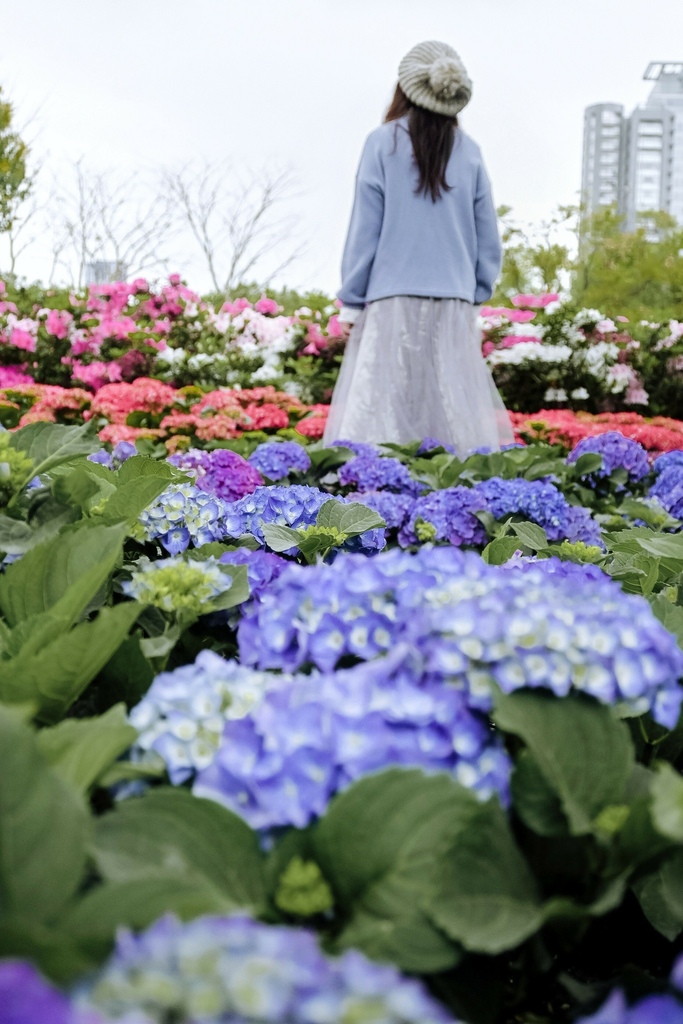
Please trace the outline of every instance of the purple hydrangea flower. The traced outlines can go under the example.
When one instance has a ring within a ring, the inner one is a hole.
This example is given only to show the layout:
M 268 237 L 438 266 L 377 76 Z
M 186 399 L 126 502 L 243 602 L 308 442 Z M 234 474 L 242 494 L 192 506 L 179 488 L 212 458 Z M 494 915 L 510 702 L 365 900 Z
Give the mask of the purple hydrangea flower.
M 70 999 L 44 980 L 32 964 L 18 960 L 7 960 L 0 963 L 0 1024 L 105 1024 L 104 1019 L 97 1013 L 85 1009 L 79 1010 L 73 1006 Z
M 683 519 L 683 464 L 673 461 L 659 468 L 657 478 L 648 493 L 650 498 L 655 498 L 660 505 L 672 516 L 678 519 Z M 675 451 L 667 454 L 676 454 Z
M 423 439 L 417 452 L 418 456 L 432 450 L 440 447 L 452 454 L 456 454 L 456 448 L 451 444 L 437 440 L 436 438 L 428 437 Z
M 275 554 L 261 549 L 254 551 L 247 548 L 237 548 L 236 550 L 226 552 L 220 557 L 219 562 L 225 564 L 246 565 L 248 580 L 252 597 L 257 597 L 277 578 L 288 564 L 287 560 Z
M 655 995 L 647 997 L 629 1007 L 622 991 L 614 990 L 599 1010 L 590 1016 L 580 1018 L 577 1024 L 683 1024 L 683 1004 L 670 995 Z
M 208 493 L 216 496 L 227 502 L 233 502 L 251 493 L 264 482 L 257 469 L 241 456 L 231 450 L 218 448 L 212 451 L 205 451 L 190 448 L 187 452 L 174 454 L 168 459 L 173 465 L 194 476 L 196 486 Z
M 341 553 L 332 565 L 289 566 L 259 600 L 246 603 L 238 630 L 241 662 L 265 669 L 281 668 L 292 672 L 309 663 L 330 672 L 344 657 L 370 661 L 403 642 L 410 642 L 421 654 L 425 680 L 450 682 L 467 694 L 469 707 L 489 710 L 493 682 L 508 693 L 525 686 L 544 687 L 563 697 L 573 686 L 606 704 L 624 704 L 637 714 L 650 710 L 657 721 L 672 729 L 678 720 L 683 693 L 678 681 L 683 672 L 683 655 L 671 633 L 656 619 L 645 597 L 624 593 L 610 577 L 594 578 L 561 569 L 549 571 L 548 561 L 518 568 L 486 565 L 477 554 L 446 547 L 423 546 L 414 555 L 395 549 L 367 559 Z
M 456 546 L 482 545 L 486 543 L 486 532 L 484 526 L 476 516 L 476 512 L 486 507 L 486 500 L 475 490 L 462 485 L 433 492 L 418 498 L 413 504 L 409 520 L 399 532 L 399 541 L 402 546 L 407 546 L 430 540 L 447 541 Z
M 107 468 L 112 470 L 116 470 L 129 458 L 138 454 L 136 446 L 130 442 L 122 441 L 116 444 L 110 454 L 105 447 L 87 457 L 89 461 L 103 465 Z
M 336 440 L 331 443 L 330 447 L 343 447 L 348 449 L 358 456 L 362 456 L 375 457 L 379 455 L 379 450 L 378 446 L 371 443 L 349 441 L 351 440 L 340 439 L 342 440 Z
M 321 507 L 328 501 L 333 500 L 348 504 L 352 500 L 341 497 L 335 497 L 315 487 L 300 485 L 281 486 L 273 485 L 258 488 L 250 495 L 226 507 L 225 529 L 229 537 L 237 538 L 245 534 L 252 534 L 262 545 L 266 544 L 262 526 L 269 524 L 287 526 L 294 529 L 314 526 Z M 374 529 L 347 541 L 344 546 L 349 550 L 378 551 L 386 545 L 384 529 Z M 286 554 L 295 554 L 297 549 L 293 547 Z
M 293 473 L 305 473 L 311 468 L 311 458 L 303 447 L 296 442 L 290 441 L 281 442 L 267 442 L 258 446 L 248 459 L 249 464 L 255 468 L 262 476 L 274 482 L 279 481 Z
M 507 479 L 493 477 L 475 485 L 472 490 L 484 500 L 484 508 L 499 520 L 510 514 L 522 515 L 528 520 L 544 528 L 550 541 L 568 540 L 572 542 L 582 541 L 587 544 L 603 546 L 599 525 L 592 517 L 588 509 L 581 506 L 572 506 L 556 486 L 548 481 L 517 479 Z
M 380 1021 L 384 1024 L 455 1024 L 449 1012 L 430 995 L 420 981 L 402 976 L 396 967 L 374 963 L 354 949 L 335 959 L 321 953 L 314 934 L 301 928 L 267 925 L 244 915 L 200 917 L 185 923 L 168 914 L 139 935 L 123 929 L 118 934 L 116 948 L 108 963 L 89 984 L 84 997 L 105 1012 L 120 1015 L 130 1009 L 143 1009 L 155 1024 L 171 1019 L 216 1024 L 309 1024 L 313 1022 Z M 209 1015 L 201 1006 L 207 997 L 212 1005 Z
M 338 471 L 339 483 L 345 487 L 354 487 L 358 492 L 387 490 L 417 496 L 424 490 L 426 485 L 413 479 L 407 467 L 396 458 L 383 457 L 374 455 L 359 455 L 342 465 Z
M 683 467 L 683 450 L 674 450 L 665 452 L 656 457 L 653 463 L 653 470 L 658 476 L 662 471 L 667 470 L 674 466 Z
M 377 491 L 375 492 L 364 492 L 361 497 L 362 504 L 376 511 L 384 520 L 388 530 L 400 530 L 408 521 L 416 500 L 407 494 L 397 494 L 390 491 Z
M 626 469 L 630 483 L 638 482 L 650 472 L 650 465 L 646 449 L 638 442 L 626 437 L 617 431 L 610 431 L 603 434 L 582 439 L 567 457 L 566 462 L 573 465 L 585 453 L 595 453 L 601 455 L 603 462 L 601 467 L 582 478 L 588 481 L 593 482 L 609 476 L 618 469 Z

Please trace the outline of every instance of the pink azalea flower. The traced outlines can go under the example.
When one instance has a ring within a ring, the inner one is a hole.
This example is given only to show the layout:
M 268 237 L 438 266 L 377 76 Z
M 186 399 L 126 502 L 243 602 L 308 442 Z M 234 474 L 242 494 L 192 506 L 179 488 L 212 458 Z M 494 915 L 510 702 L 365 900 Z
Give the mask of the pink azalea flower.
M 132 283 L 131 287 L 137 292 L 149 292 L 149 284 L 146 279 L 142 278 L 136 278 Z
M 177 273 L 169 275 L 169 283 L 173 286 L 179 286 L 182 282 L 182 278 L 180 274 Z
M 623 316 L 616 316 L 615 318 L 616 320 L 624 323 L 628 323 L 630 319 Z
M 493 343 L 487 340 L 482 347 L 482 351 L 484 356 L 488 356 L 492 352 L 494 351 L 495 347 Z
M 231 303 L 232 302 L 227 302 L 222 306 L 222 311 L 234 316 L 238 315 L 246 309 L 251 308 L 251 303 L 245 298 L 240 298 Z
M 35 338 L 29 333 L 21 328 L 16 327 L 12 329 L 10 336 L 10 343 L 17 348 L 31 352 L 35 352 L 36 344 Z
M 0 295 L 4 294 L 6 291 L 6 287 L 5 283 L 1 280 L 0 281 Z
M 0 388 L 15 388 L 22 385 L 30 385 L 34 383 L 33 378 L 22 372 L 24 366 L 11 365 L 7 366 L 0 366 Z
M 506 314 L 508 321 L 516 323 L 522 323 L 529 322 L 536 317 L 536 313 L 532 310 L 513 309 L 515 310 L 507 310 Z
M 72 314 L 67 311 L 63 311 L 50 309 L 47 315 L 45 324 L 47 332 L 54 337 L 61 340 L 67 337 L 70 325 L 73 320 Z
M 282 309 L 275 300 L 269 298 L 264 295 L 262 295 L 260 299 L 255 303 L 254 308 L 256 312 L 263 314 L 277 315 Z

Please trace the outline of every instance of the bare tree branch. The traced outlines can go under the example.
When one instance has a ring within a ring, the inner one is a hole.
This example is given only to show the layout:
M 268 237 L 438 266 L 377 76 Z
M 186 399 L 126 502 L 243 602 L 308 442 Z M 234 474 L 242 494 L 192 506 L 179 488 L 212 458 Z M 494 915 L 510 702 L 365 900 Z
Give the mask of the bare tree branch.
M 177 171 L 167 172 L 164 179 L 166 188 L 176 204 L 179 215 L 191 232 L 202 254 L 215 290 L 227 293 L 259 268 L 268 281 L 302 255 L 302 244 L 292 250 L 292 237 L 297 219 L 294 215 L 276 217 L 279 210 L 294 198 L 294 180 L 290 170 L 263 171 L 246 181 L 232 174 L 226 165 L 205 163 L 199 167 L 189 164 Z M 286 243 L 289 250 L 286 256 L 267 272 L 263 265 L 267 258 L 274 255 Z

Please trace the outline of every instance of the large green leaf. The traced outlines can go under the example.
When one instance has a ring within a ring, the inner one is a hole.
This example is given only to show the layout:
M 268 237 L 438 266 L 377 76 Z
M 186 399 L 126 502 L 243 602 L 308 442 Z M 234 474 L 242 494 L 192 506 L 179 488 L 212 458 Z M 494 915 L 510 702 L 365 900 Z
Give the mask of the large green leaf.
M 335 528 L 350 537 L 355 537 L 369 530 L 383 527 L 387 525 L 378 513 L 359 503 L 346 504 L 331 498 L 321 506 L 316 519 L 316 526 Z
M 549 786 L 558 796 L 572 833 L 577 835 L 592 832 L 596 818 L 606 807 L 624 804 L 626 786 L 634 764 L 633 746 L 626 725 L 617 719 L 612 710 L 591 699 L 576 695 L 561 699 L 527 690 L 510 695 L 497 694 L 494 717 L 499 727 L 522 738 Z
M 165 788 L 155 790 L 141 798 L 123 803 L 113 812 L 99 819 L 95 830 L 94 853 L 100 873 L 108 882 L 119 883 L 164 877 L 193 882 L 197 888 L 213 895 L 215 909 L 244 909 L 256 911 L 265 903 L 264 866 L 257 835 L 237 816 L 215 802 L 193 796 L 185 790 Z
M 644 913 L 655 929 L 672 941 L 683 931 L 683 850 L 678 849 L 667 856 L 652 870 L 639 876 L 632 886 Z
M 147 877 L 121 883 L 107 883 L 92 890 L 82 899 L 74 904 L 60 920 L 60 927 L 74 940 L 87 940 L 88 948 L 93 941 L 107 943 L 113 940 L 117 929 L 123 926 L 134 929 L 143 929 L 166 913 L 172 913 L 186 921 L 203 914 L 229 912 L 233 908 L 231 902 L 218 900 L 216 892 L 193 879 L 164 874 L 158 877 Z
M 652 817 L 654 825 L 663 836 L 679 843 L 683 843 L 683 777 L 667 763 L 661 762 L 651 785 L 652 801 Z
M 60 913 L 74 893 L 82 877 L 85 866 L 89 821 L 84 803 L 80 795 L 51 769 L 39 749 L 33 731 L 4 709 L 0 709 L 0 918 L 19 917 L 27 922 L 48 922 Z
M 263 533 L 266 544 L 275 552 L 283 552 L 298 546 L 300 538 L 297 531 L 289 527 L 272 524 L 264 524 L 262 528 Z
M 124 640 L 143 607 L 136 602 L 127 602 L 111 608 L 101 609 L 94 621 L 82 623 L 70 631 L 64 631 L 36 653 L 24 654 L 22 650 L 15 658 L 0 661 L 0 699 L 9 703 L 35 701 L 38 707 L 38 718 L 45 722 L 56 722 L 109 660 Z
M 101 513 L 105 521 L 112 522 L 118 521 L 135 522 L 142 511 L 146 508 L 174 481 L 187 479 L 185 474 L 181 474 L 168 463 L 142 456 L 137 456 L 127 460 L 115 476 L 117 490 L 107 500 Z
M 52 518 L 40 527 L 34 528 L 28 523 L 21 520 L 16 520 L 4 515 L 0 515 L 0 551 L 10 555 L 24 554 L 32 548 L 52 538 L 68 523 L 72 521 L 75 517 L 70 510 L 66 510 Z
M 76 427 L 38 421 L 10 434 L 10 443 L 15 450 L 22 451 L 32 459 L 33 467 L 26 479 L 42 474 L 55 467 L 81 454 L 90 454 L 101 447 L 101 443 L 97 437 L 95 422 Z
M 41 730 L 37 735 L 38 747 L 52 767 L 63 778 L 84 794 L 89 789 L 122 753 L 126 751 L 137 738 L 137 730 L 128 724 L 124 704 L 117 704 L 100 717 L 88 719 L 67 719 L 54 727 Z
M 505 816 L 496 799 L 478 806 L 464 827 L 458 830 L 447 856 L 439 861 L 436 888 L 429 907 L 433 919 L 452 938 L 469 950 L 494 955 L 515 947 L 539 929 L 544 921 L 544 913 L 532 873 L 515 843 Z
M 524 749 L 518 754 L 511 782 L 511 787 L 514 809 L 521 819 L 531 829 L 542 836 L 558 836 L 567 835 L 569 831 L 567 819 L 563 812 L 559 797 L 551 787 L 528 749 Z
M 671 602 L 663 592 L 650 597 L 650 604 L 655 615 L 664 626 L 670 632 L 676 637 L 679 647 L 683 648 L 683 607 L 682 607 Z
M 32 615 L 51 610 L 57 615 L 76 621 L 113 570 L 121 552 L 126 531 L 124 526 L 80 526 L 67 530 L 51 540 L 32 549 L 19 561 L 10 566 L 0 579 L 0 609 L 12 626 Z
M 313 852 L 323 874 L 335 893 L 337 911 L 343 924 L 337 939 L 338 948 L 359 948 L 372 958 L 389 960 L 408 971 L 430 972 L 446 969 L 459 960 L 459 948 L 447 939 L 429 917 L 427 907 L 434 892 L 434 878 L 451 836 L 475 814 L 478 804 L 474 795 L 444 774 L 428 776 L 420 771 L 394 769 L 361 779 L 333 801 L 313 833 Z

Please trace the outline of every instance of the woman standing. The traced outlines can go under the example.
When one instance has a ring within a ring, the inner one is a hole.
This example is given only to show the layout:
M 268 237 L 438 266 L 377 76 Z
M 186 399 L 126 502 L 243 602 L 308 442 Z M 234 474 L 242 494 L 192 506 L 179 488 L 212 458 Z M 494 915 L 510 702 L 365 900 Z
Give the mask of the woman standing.
M 458 54 L 447 44 L 431 41 L 418 44 L 401 61 L 397 88 L 383 124 L 368 135 L 358 169 L 354 204 L 342 264 L 340 324 L 348 341 L 325 433 L 326 444 L 338 439 L 402 443 L 428 437 L 455 445 L 459 455 L 481 447 L 497 448 L 514 440 L 510 421 L 481 353 L 481 338 L 476 322 L 478 305 L 490 299 L 501 262 L 501 247 L 491 190 L 478 145 L 458 127 L 457 115 L 470 99 L 472 85 Z

